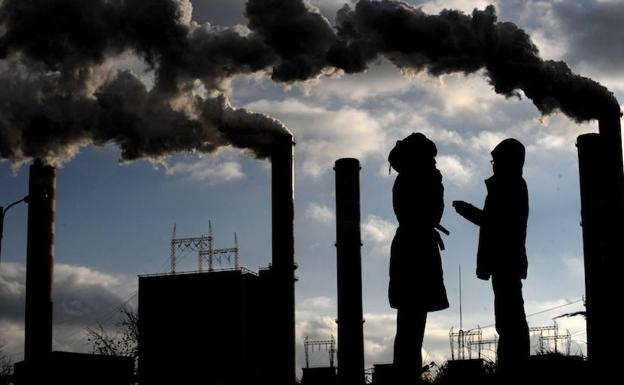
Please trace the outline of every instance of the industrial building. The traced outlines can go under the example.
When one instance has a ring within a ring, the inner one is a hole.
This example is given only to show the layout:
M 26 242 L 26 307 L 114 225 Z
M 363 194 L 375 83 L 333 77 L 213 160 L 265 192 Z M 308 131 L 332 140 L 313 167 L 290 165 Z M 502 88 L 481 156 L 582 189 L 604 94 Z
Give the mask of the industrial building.
M 87 384 L 92 385 L 130 385 L 135 383 L 134 370 L 134 358 L 130 357 L 110 356 L 81 353 L 54 351 L 47 356 L 46 363 L 34 370 L 28 366 L 27 361 L 21 361 L 15 364 L 13 381 L 15 385 L 46 384 L 81 385 Z
M 139 276 L 139 378 L 141 384 L 178 383 L 191 384 L 259 384 L 263 376 L 269 376 L 261 367 L 258 350 L 265 335 L 263 317 L 267 317 L 262 300 L 270 282 L 270 270 L 263 270 L 258 274 L 242 268 L 225 270 Z

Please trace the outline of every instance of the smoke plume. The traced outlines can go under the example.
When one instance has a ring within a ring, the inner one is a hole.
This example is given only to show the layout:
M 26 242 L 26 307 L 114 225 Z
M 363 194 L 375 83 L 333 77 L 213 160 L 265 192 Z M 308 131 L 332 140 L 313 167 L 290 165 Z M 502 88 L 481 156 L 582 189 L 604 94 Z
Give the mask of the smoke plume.
M 352 11 L 347 5 L 337 14 L 338 46 L 332 50 L 333 64 L 349 72 L 361 71 L 371 59 L 380 54 L 384 55 L 398 67 L 410 71 L 426 71 L 433 75 L 461 72 L 467 74 L 483 69 L 496 92 L 508 96 L 517 96 L 520 89 L 544 115 L 559 110 L 578 122 L 596 119 L 609 114 L 619 114 L 618 102 L 610 91 L 593 80 L 574 74 L 565 62 L 544 60 L 539 57 L 538 50 L 527 33 L 511 22 L 498 22 L 494 7 L 489 5 L 484 11 L 475 9 L 471 16 L 455 10 L 444 10 L 438 15 L 427 15 L 420 10 L 401 2 L 385 0 L 378 1 L 361 0 Z
M 194 23 L 191 19 L 192 9 L 189 0 L 34 0 L 30 1 L 5 0 L 0 7 L 0 65 L 0 157 L 17 164 L 34 157 L 41 157 L 56 165 L 72 158 L 82 146 L 92 144 L 101 145 L 111 142 L 121 147 L 121 160 L 144 158 L 160 160 L 175 152 L 191 151 L 210 152 L 226 144 L 250 150 L 258 157 L 268 157 L 274 135 L 290 134 L 285 126 L 271 117 L 232 107 L 224 93 L 228 80 L 235 75 L 269 70 L 277 59 L 275 52 L 245 26 L 219 27 Z M 133 72 L 113 70 L 113 61 L 126 52 L 134 53 L 145 61 L 154 72 L 154 85 L 150 89 Z
M 274 81 L 289 83 L 309 80 L 329 74 L 362 72 L 376 58 L 383 55 L 404 72 L 424 71 L 436 75 L 458 72 L 468 74 L 483 70 L 495 92 L 511 97 L 523 92 L 544 115 L 559 110 L 579 122 L 619 113 L 619 105 L 611 92 L 593 80 L 574 74 L 564 62 L 543 60 L 526 32 L 509 22 L 499 22 L 492 6 L 469 14 L 447 9 L 436 15 L 429 15 L 403 2 L 387 0 L 378 1 L 360 0 L 353 9 L 346 5 L 337 13 L 335 27 L 305 0 L 249 0 L 246 5 L 247 26 L 220 27 L 193 22 L 190 0 L 5 0 L 0 2 L 0 156 L 17 164 L 34 157 L 43 157 L 55 165 L 71 159 L 83 145 L 114 143 L 120 147 L 123 161 L 143 158 L 162 159 L 175 152 L 211 152 L 225 144 L 251 150 L 258 157 L 267 157 L 275 135 L 290 134 L 284 125 L 268 116 L 232 107 L 225 95 L 230 78 L 240 74 L 267 73 Z M 154 73 L 154 85 L 149 87 L 134 73 L 115 69 L 115 60 L 128 52 L 141 58 Z

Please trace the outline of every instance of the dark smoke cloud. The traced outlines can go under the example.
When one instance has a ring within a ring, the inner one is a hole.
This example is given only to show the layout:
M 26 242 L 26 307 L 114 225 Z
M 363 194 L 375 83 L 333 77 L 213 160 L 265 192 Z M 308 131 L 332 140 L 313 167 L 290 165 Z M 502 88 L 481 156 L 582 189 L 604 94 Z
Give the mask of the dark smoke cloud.
M 121 150 L 121 158 L 125 160 L 144 158 L 158 159 L 173 153 L 187 151 L 211 152 L 221 146 L 229 144 L 253 150 L 259 157 L 267 157 L 273 135 L 286 132 L 286 128 L 276 120 L 264 115 L 233 108 L 223 95 L 213 98 L 202 98 L 187 94 L 180 94 L 177 101 L 184 109 L 173 108 L 171 99 L 166 98 L 155 88 L 148 91 L 140 80 L 130 72 L 118 72 L 115 77 L 98 88 L 93 97 L 79 96 L 58 96 L 57 91 L 59 87 L 57 77 L 19 80 L 0 78 L 0 87 L 7 92 L 0 94 L 0 104 L 4 106 L 0 126 L 0 150 L 2 157 L 13 160 L 41 156 L 57 162 L 61 162 L 74 156 L 81 146 L 89 144 L 103 145 L 109 142 L 117 143 Z
M 224 93 L 232 76 L 265 71 L 276 81 L 289 83 L 309 80 L 341 70 L 347 73 L 360 72 L 382 54 L 405 72 L 426 71 L 433 75 L 459 72 L 468 74 L 483 70 L 497 93 L 509 96 L 519 95 L 521 89 L 545 115 L 559 109 L 578 122 L 620 112 L 613 94 L 598 83 L 573 73 L 564 62 L 544 61 L 528 35 L 512 23 L 498 21 L 493 7 L 475 11 L 470 15 L 446 9 L 438 15 L 429 15 L 403 2 L 361 0 L 353 9 L 346 5 L 337 14 L 335 28 L 306 0 L 249 0 L 246 5 L 247 26 L 217 27 L 192 21 L 192 7 L 189 0 L 6 0 L 0 3 L 0 122 L 0 157 L 18 164 L 33 157 L 44 157 L 53 163 L 61 163 L 71 158 L 81 146 L 114 142 L 121 148 L 121 159 L 128 160 L 141 158 L 162 159 L 175 152 L 186 151 L 210 152 L 226 144 L 252 150 L 259 157 L 267 157 L 274 135 L 288 133 L 287 129 L 275 119 L 231 106 Z M 130 51 L 149 64 L 154 76 L 154 86 L 148 88 L 135 74 L 114 70 L 114 59 Z
M 249 20 L 249 27 L 260 35 L 264 40 L 278 55 L 279 59 L 273 67 L 272 78 L 278 81 L 287 81 L 306 80 L 319 75 L 328 65 L 326 58 L 327 52 L 336 39 L 334 32 L 328 21 L 322 16 L 318 10 L 310 5 L 305 1 L 294 1 L 274 0 L 254 1 L 247 1 L 246 10 L 246 15 Z
M 455 10 L 444 10 L 438 15 L 429 15 L 405 3 L 387 0 L 375 1 L 361 0 L 353 10 L 347 6 L 339 11 L 337 30 L 341 40 L 338 44 L 342 47 L 335 56 L 335 64 L 350 72 L 361 71 L 376 54 L 383 54 L 400 68 L 412 71 L 426 71 L 433 75 L 460 72 L 467 74 L 484 69 L 495 91 L 506 96 L 518 95 L 518 89 L 522 91 L 544 115 L 559 109 L 577 122 L 600 118 L 605 115 L 619 113 L 619 106 L 613 94 L 603 86 L 593 80 L 574 74 L 564 62 L 546 61 L 539 57 L 538 50 L 527 33 L 511 22 L 498 22 L 494 7 L 489 5 L 485 10 L 474 10 L 471 16 Z M 346 55 L 339 55 L 346 50 L 353 51 Z
M 259 157 L 268 157 L 273 137 L 277 134 L 288 134 L 287 128 L 277 120 L 264 115 L 232 107 L 223 92 L 234 75 L 268 70 L 277 59 L 276 53 L 255 33 L 243 26 L 224 28 L 194 23 L 191 19 L 192 9 L 189 0 L 94 0 L 87 2 L 79 0 L 6 0 L 0 4 L 0 22 L 5 32 L 0 38 L 0 151 L 0 157 L 18 164 L 34 157 L 42 157 L 57 165 L 72 158 L 81 146 L 113 142 L 121 148 L 121 160 L 145 158 L 160 160 L 175 152 L 211 152 L 224 145 L 232 145 L 251 150 Z M 111 70 L 115 58 L 126 52 L 133 52 L 148 63 L 154 72 L 155 84 L 149 89 L 134 73 Z

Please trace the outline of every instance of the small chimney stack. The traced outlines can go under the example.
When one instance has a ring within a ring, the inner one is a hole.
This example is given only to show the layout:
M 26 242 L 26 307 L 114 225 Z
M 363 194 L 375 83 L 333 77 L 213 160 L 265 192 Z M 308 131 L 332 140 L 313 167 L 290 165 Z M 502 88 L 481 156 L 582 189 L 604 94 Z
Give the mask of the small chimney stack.
M 360 183 L 359 179 L 360 165 L 358 160 L 353 158 L 342 158 L 335 162 L 336 184 L 336 232 L 337 264 L 338 308 L 338 381 L 340 385 L 363 385 L 365 381 L 364 376 L 363 313 L 362 295 L 361 240 L 360 217 Z
M 31 368 L 48 364 L 52 348 L 52 287 L 54 256 L 55 230 L 55 203 L 56 171 L 53 166 L 45 165 L 40 159 L 36 159 L 30 167 L 29 182 L 29 198 L 27 234 L 26 300 L 25 319 L 25 338 L 24 361 Z
M 266 299 L 273 303 L 274 314 L 271 322 L 275 338 L 272 350 L 274 355 L 271 360 L 274 371 L 273 382 L 277 385 L 290 385 L 296 383 L 295 338 L 295 271 L 296 267 L 295 258 L 294 231 L 294 143 L 292 135 L 288 134 L 276 136 L 271 155 L 272 171 L 271 183 L 272 197 L 272 254 L 273 298 Z

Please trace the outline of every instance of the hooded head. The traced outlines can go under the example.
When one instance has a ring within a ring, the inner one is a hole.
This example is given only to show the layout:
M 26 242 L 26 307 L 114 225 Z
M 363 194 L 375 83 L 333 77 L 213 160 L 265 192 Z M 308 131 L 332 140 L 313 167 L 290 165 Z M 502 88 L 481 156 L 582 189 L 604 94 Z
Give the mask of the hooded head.
M 403 139 L 398 141 L 391 151 L 388 158 L 391 167 L 399 173 L 410 169 L 432 167 L 435 165 L 435 157 L 437 154 L 437 149 L 433 141 L 429 140 L 423 133 L 413 133 Z
M 523 144 L 517 140 L 512 138 L 508 138 L 499 143 L 492 151 L 491 153 L 493 160 L 493 170 L 495 175 L 522 175 L 522 170 L 525 159 L 525 148 Z

